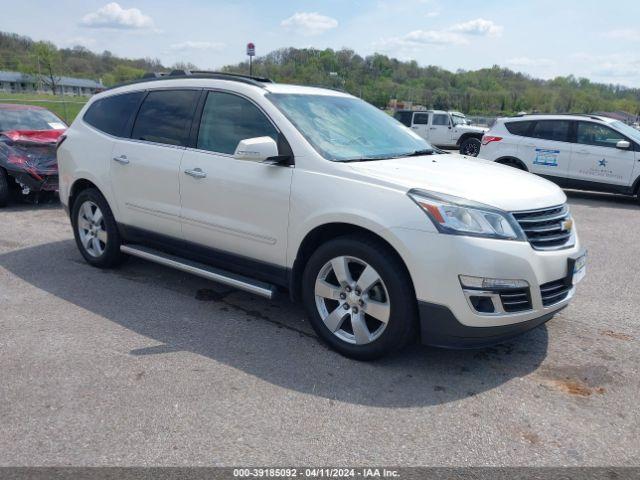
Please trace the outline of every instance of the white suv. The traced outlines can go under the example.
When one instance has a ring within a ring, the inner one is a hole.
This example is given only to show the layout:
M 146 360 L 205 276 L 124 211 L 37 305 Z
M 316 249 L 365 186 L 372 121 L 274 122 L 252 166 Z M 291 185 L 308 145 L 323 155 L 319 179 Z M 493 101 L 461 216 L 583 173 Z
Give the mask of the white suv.
M 604 117 L 588 115 L 525 115 L 518 117 L 500 118 L 483 138 L 480 154 L 482 158 L 505 164 L 543 176 L 563 187 L 637 195 L 640 187 L 640 132 L 622 122 Z
M 493 163 L 438 153 L 424 140 L 385 113 L 353 96 L 330 90 L 272 83 L 264 79 L 205 73 L 161 78 L 111 89 L 93 97 L 76 118 L 58 149 L 61 200 L 69 212 L 78 248 L 88 263 L 101 268 L 112 267 L 131 254 L 270 298 L 279 290 L 288 290 L 293 299 L 302 299 L 317 335 L 342 354 L 361 359 L 375 358 L 419 338 L 425 344 L 461 347 L 493 343 L 540 325 L 568 304 L 585 270 L 585 259 L 561 189 L 541 178 Z

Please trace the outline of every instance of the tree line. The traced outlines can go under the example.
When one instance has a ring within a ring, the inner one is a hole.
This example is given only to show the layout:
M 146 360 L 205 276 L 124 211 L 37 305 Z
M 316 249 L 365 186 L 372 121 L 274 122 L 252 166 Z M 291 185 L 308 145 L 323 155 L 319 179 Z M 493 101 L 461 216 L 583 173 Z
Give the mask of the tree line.
M 474 115 L 502 115 L 520 112 L 571 112 L 590 113 L 600 111 L 623 111 L 640 116 L 640 89 L 592 82 L 588 79 L 571 76 L 542 80 L 498 66 L 472 71 L 459 70 L 452 72 L 436 66 L 421 66 L 415 61 L 402 61 L 378 53 L 364 57 L 349 49 L 331 50 L 283 48 L 253 60 L 253 74 L 267 77 L 279 82 L 323 86 L 344 90 L 382 108 L 388 105 L 390 99 L 408 101 L 431 108 L 457 110 Z M 172 69 L 197 69 L 195 65 L 182 62 L 166 68 L 157 58 L 130 59 L 118 57 L 107 51 L 95 53 L 82 46 L 59 48 L 49 42 L 36 42 L 25 36 L 0 32 L 0 70 L 10 70 L 39 75 L 44 83 L 55 91 L 55 78 L 63 75 L 101 80 L 107 86 L 138 78 L 148 71 L 168 71 Z M 248 61 L 221 68 L 226 72 L 249 73 Z

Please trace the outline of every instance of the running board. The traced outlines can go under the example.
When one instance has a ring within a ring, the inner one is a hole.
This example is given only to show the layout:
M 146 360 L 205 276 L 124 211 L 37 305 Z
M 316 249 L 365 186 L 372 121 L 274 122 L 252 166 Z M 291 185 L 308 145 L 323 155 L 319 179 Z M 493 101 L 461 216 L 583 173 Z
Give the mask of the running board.
M 273 299 L 275 292 L 275 286 L 254 280 L 246 277 L 222 270 L 203 264 L 172 255 L 139 245 L 121 245 L 120 249 L 123 253 L 144 259 L 153 262 L 189 273 L 235 288 L 255 294 L 268 299 Z

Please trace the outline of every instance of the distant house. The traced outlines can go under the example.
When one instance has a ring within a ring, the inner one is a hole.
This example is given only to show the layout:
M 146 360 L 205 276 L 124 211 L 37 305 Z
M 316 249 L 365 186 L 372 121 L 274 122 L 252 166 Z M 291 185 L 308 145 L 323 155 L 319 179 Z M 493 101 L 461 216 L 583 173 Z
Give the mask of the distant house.
M 18 72 L 0 71 L 0 92 L 13 93 L 49 93 L 52 91 L 45 82 L 41 81 L 35 76 Z M 62 77 L 56 77 L 57 91 L 65 95 L 91 95 L 106 88 L 102 83 L 94 80 L 60 76 Z
M 639 117 L 623 111 L 618 111 L 614 112 L 597 112 L 594 114 L 618 120 L 625 123 L 630 125 L 638 121 Z

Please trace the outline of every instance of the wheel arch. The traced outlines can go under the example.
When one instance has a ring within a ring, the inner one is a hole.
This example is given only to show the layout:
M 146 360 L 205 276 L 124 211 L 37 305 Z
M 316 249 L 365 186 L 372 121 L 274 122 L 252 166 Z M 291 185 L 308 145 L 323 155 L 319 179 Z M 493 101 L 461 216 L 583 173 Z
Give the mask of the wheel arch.
M 460 137 L 457 142 L 456 146 L 461 146 L 463 142 L 470 138 L 475 138 L 481 141 L 484 134 L 483 133 L 473 132 L 467 132 L 460 136 Z
M 414 287 L 410 272 L 398 249 L 393 246 L 392 241 L 373 231 L 364 227 L 348 223 L 338 222 L 332 222 L 317 226 L 307 233 L 300 244 L 290 273 L 289 288 L 290 297 L 294 301 L 298 301 L 301 297 L 302 275 L 309 259 L 319 246 L 333 239 L 346 236 L 353 236 L 357 235 L 367 237 L 384 245 L 401 263 L 411 283 L 412 288 Z
M 631 192 L 632 190 L 632 194 L 639 195 L 640 197 L 640 174 L 635 180 L 632 187 Z
M 516 157 L 510 156 L 504 156 L 494 160 L 497 163 L 501 164 L 514 163 L 518 164 L 523 171 L 529 171 L 525 163 L 521 160 Z
M 69 196 L 68 205 L 69 212 L 72 212 L 74 203 L 80 193 L 84 190 L 89 188 L 93 188 L 97 190 L 104 196 L 104 194 L 96 184 L 90 180 L 85 178 L 77 178 L 73 183 L 70 188 L 69 192 Z

